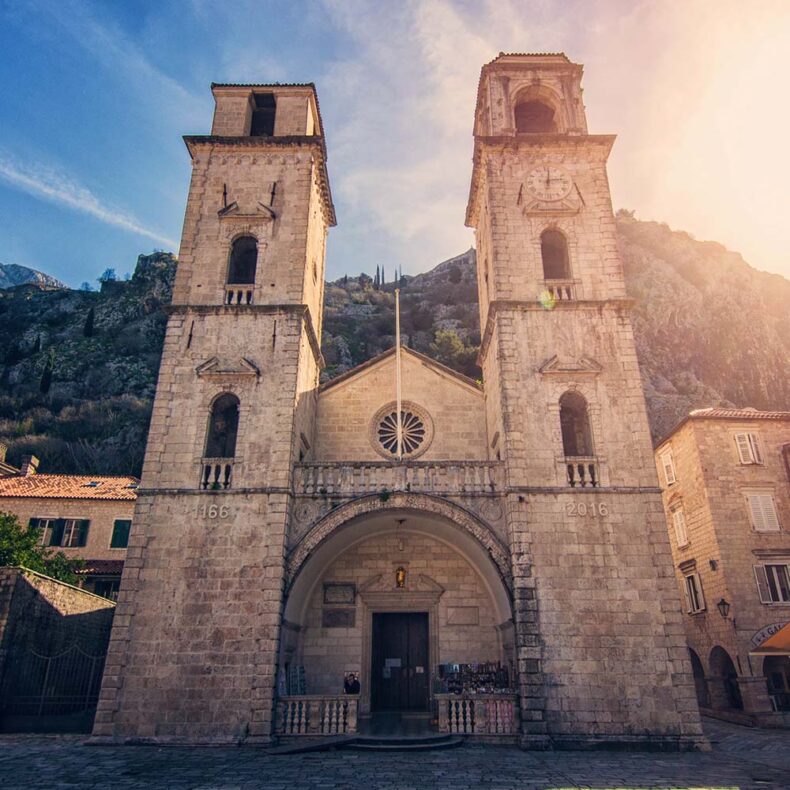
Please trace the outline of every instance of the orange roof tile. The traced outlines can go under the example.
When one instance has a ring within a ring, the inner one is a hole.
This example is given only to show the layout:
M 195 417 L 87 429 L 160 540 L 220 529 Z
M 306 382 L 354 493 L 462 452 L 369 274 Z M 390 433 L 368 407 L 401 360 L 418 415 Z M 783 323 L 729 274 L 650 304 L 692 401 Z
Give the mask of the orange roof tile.
M 0 477 L 0 499 L 13 497 L 34 498 L 111 500 L 125 500 L 134 501 L 136 497 L 136 490 L 139 480 L 134 477 L 87 476 L 48 474 L 36 474 L 25 476 Z

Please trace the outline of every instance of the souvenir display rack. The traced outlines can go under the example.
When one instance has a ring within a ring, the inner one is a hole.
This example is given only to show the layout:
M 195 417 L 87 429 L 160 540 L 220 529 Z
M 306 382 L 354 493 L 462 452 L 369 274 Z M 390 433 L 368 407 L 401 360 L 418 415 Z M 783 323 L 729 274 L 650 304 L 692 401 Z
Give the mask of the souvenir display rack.
M 435 692 L 459 694 L 466 693 L 511 693 L 508 668 L 499 662 L 483 662 L 479 663 L 457 664 L 439 664 L 435 679 Z

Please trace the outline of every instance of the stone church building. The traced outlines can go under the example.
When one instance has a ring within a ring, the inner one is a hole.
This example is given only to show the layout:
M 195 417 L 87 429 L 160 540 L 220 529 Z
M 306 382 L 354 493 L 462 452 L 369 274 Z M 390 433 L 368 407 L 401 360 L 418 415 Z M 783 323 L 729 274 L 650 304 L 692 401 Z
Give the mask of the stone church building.
M 395 714 L 440 731 L 515 741 L 528 748 L 560 748 L 615 742 L 688 749 L 703 743 L 646 415 L 605 167 L 615 137 L 588 133 L 581 87 L 582 68 L 562 55 L 501 55 L 483 67 L 473 116 L 474 152 L 466 223 L 476 230 L 483 385 L 403 348 L 401 420 L 396 409 L 397 354 L 392 350 L 320 386 L 325 241 L 335 217 L 327 170 L 327 145 L 313 85 L 212 85 L 216 106 L 211 135 L 185 137 L 193 168 L 175 285 L 148 444 L 94 732 L 94 740 L 177 742 L 268 742 L 283 737 L 361 732 L 378 716 Z

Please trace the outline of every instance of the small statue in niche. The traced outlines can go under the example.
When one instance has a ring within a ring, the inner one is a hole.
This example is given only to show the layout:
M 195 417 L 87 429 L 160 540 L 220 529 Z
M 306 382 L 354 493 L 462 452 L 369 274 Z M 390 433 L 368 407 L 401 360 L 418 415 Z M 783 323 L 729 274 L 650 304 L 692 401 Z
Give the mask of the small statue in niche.
M 401 589 L 405 587 L 406 579 L 406 571 L 403 566 L 399 566 L 395 572 L 395 579 L 397 588 Z

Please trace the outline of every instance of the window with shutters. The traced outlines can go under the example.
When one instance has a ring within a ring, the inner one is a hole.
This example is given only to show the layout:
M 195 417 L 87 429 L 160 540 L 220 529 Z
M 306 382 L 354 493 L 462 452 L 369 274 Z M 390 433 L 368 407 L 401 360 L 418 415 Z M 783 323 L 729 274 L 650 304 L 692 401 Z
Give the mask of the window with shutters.
M 687 613 L 692 614 L 700 613 L 705 610 L 705 604 L 700 577 L 698 573 L 694 572 L 684 576 L 685 594 L 687 609 Z
M 757 464 L 763 464 L 763 457 L 759 437 L 756 433 L 739 432 L 734 435 L 736 445 L 740 464 L 744 465 Z
M 779 564 L 763 564 L 754 566 L 754 570 L 760 601 L 765 604 L 784 603 L 790 603 L 790 566 L 786 563 Z
M 62 537 L 59 544 L 51 544 L 69 548 L 80 547 L 86 546 L 89 523 L 89 520 L 79 519 L 65 519 L 63 522 L 63 528 Z
M 118 548 L 125 549 L 128 545 L 129 534 L 131 526 L 131 520 L 125 519 L 116 519 L 113 524 L 113 530 L 110 543 L 110 548 Z
M 772 493 L 764 491 L 752 491 L 748 492 L 744 492 L 746 499 L 753 530 L 762 532 L 771 531 L 778 531 L 780 526 L 774 500 Z
M 663 472 L 666 484 L 670 486 L 675 484 L 677 480 L 676 476 L 672 451 L 669 449 L 660 454 L 660 462 Z
M 682 504 L 678 504 L 672 508 L 671 513 L 677 544 L 679 548 L 688 546 L 689 542 L 684 511 Z
M 52 541 L 55 530 L 57 519 L 43 517 L 45 518 L 31 518 L 28 526 L 32 529 L 36 529 L 40 530 L 40 542 L 42 546 L 47 547 L 53 545 Z

